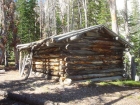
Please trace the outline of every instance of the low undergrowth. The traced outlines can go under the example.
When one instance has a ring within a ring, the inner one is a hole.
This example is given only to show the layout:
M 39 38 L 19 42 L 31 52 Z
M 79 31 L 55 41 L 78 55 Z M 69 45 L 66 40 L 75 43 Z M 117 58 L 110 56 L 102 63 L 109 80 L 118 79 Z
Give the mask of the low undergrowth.
M 119 86 L 129 86 L 136 87 L 140 87 L 140 82 L 139 81 L 127 80 L 122 81 L 118 80 L 119 81 L 107 82 L 101 82 L 97 83 L 97 85 L 102 86 L 112 85 Z

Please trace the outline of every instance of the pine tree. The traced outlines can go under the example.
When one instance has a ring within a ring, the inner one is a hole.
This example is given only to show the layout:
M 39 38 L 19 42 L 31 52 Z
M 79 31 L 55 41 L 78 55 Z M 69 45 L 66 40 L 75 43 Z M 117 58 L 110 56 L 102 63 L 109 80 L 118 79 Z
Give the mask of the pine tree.
M 46 34 L 50 34 L 51 36 L 51 32 L 52 34 L 54 30 L 52 30 L 53 28 L 56 29 L 56 33 L 58 34 L 68 32 L 74 30 L 80 29 L 82 28 L 91 26 L 99 24 L 103 24 L 108 27 L 112 26 L 111 25 L 110 21 L 111 21 L 110 13 L 109 8 L 109 6 L 106 0 L 55 0 L 55 5 L 54 5 L 52 0 L 46 0 L 48 1 L 44 1 L 45 9 L 44 8 L 45 18 L 45 27 L 44 27 Z M 51 21 L 51 19 L 56 20 L 56 28 L 53 27 L 55 22 Z M 55 9 L 51 9 L 55 7 Z M 56 10 L 55 11 L 55 12 L 52 11 Z M 55 19 L 54 17 L 55 15 Z
M 134 44 L 134 48 L 132 49 L 132 53 L 133 53 L 136 59 L 135 59 L 138 65 L 137 67 L 139 68 L 137 69 L 140 73 L 140 28 L 139 30 L 140 24 L 140 11 L 139 13 L 140 9 L 139 2 L 138 0 L 133 0 L 132 5 L 132 13 L 129 20 L 130 20 L 129 24 L 130 28 L 131 42 L 135 43 Z
M 111 19 L 109 7 L 108 2 L 107 4 L 106 0 L 100 0 L 99 3 L 99 11 L 100 9 L 97 20 L 98 24 L 102 24 L 108 27 L 112 26 L 111 25 L 110 20 L 111 22 Z
M 88 0 L 88 22 L 89 20 L 88 24 L 90 24 L 88 26 L 96 25 L 101 24 L 103 24 L 108 27 L 110 26 L 110 23 L 111 19 L 110 14 L 109 7 L 106 1 L 107 0 Z
M 40 30 L 39 29 L 39 22 L 37 20 L 38 16 L 36 12 L 35 11 L 36 4 L 36 0 L 18 0 L 17 3 L 17 14 L 19 15 L 18 19 L 19 17 L 18 22 L 18 33 L 21 39 L 22 43 L 25 43 L 34 41 L 39 39 L 40 33 L 39 35 Z

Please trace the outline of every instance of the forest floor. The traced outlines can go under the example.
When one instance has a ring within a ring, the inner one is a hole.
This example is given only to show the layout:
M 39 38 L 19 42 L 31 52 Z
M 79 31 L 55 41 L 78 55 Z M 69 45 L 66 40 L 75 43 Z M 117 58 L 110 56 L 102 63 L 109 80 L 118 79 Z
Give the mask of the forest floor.
M 31 97 L 40 99 L 44 99 L 48 104 L 46 105 L 140 105 L 140 91 L 139 87 L 115 86 L 100 86 L 93 84 L 88 85 L 87 82 L 83 83 L 73 83 L 72 85 L 68 86 L 60 85 L 60 84 L 50 80 L 46 80 L 45 78 L 38 78 L 33 76 L 29 76 L 31 77 L 25 81 L 21 80 L 18 70 L 7 70 L 4 74 L 0 74 L 0 91 L 7 91 L 14 92 L 20 94 L 25 94 L 30 96 Z M 5 97 L 0 96 L 0 105 L 30 105 L 20 102 L 15 101 L 13 100 L 3 98 Z

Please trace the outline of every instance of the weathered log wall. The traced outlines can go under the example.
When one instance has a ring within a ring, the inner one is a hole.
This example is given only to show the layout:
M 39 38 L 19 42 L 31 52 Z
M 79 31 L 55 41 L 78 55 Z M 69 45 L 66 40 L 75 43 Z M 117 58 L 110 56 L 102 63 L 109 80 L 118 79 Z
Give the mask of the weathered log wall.
M 61 58 L 34 58 L 33 61 L 33 68 L 32 66 L 33 70 L 35 70 L 37 72 L 41 72 L 49 74 L 51 76 L 60 76 L 60 72 L 61 70 L 60 69 L 62 65 L 63 65 L 62 60 Z
M 89 33 L 83 35 L 83 37 L 80 37 L 80 39 L 72 41 L 60 41 L 56 43 L 49 43 L 46 49 L 45 45 L 39 50 L 34 51 L 33 64 L 33 70 L 41 72 L 48 73 L 48 75 L 53 76 L 63 77 L 70 78 L 73 80 L 81 80 L 99 78 L 107 77 L 120 76 L 123 74 L 123 52 L 125 47 L 111 37 L 108 37 L 108 35 L 96 35 L 96 37 L 91 35 L 92 33 L 91 31 L 89 35 Z

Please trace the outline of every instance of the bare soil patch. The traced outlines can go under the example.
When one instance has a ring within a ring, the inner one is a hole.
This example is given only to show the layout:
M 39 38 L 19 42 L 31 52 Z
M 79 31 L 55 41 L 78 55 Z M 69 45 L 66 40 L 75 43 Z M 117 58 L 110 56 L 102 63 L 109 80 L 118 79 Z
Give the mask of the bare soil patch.
M 121 87 L 115 86 L 98 86 L 94 84 L 88 85 L 85 83 L 73 83 L 72 85 L 68 86 L 60 85 L 60 84 L 50 80 L 48 80 L 44 78 L 40 78 L 32 76 L 27 80 L 25 81 L 21 80 L 18 70 L 7 70 L 6 73 L 2 74 L 0 74 L 0 90 L 3 91 L 7 91 L 14 92 L 20 94 L 25 94 L 30 96 L 31 97 L 41 99 L 46 101 L 43 101 L 51 105 L 140 105 L 140 91 L 139 87 L 129 87 L 125 86 Z M 28 104 L 20 102 L 13 100 L 8 99 L 4 99 L 4 97 L 0 96 L 0 105 L 28 105 Z

